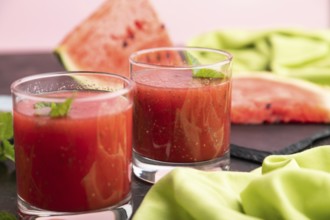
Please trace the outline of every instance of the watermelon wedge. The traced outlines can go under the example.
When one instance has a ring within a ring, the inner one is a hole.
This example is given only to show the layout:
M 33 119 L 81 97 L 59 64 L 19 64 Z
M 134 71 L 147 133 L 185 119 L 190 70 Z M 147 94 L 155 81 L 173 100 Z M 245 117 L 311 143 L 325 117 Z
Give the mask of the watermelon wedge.
M 131 53 L 139 50 L 154 47 L 173 46 L 164 24 L 159 19 L 155 10 L 148 0 L 106 0 L 99 8 L 67 35 L 55 50 L 62 63 L 67 70 L 81 70 L 107 72 L 120 74 L 125 76 L 129 76 L 129 65 L 128 58 Z
M 232 123 L 241 124 L 281 123 L 288 123 L 292 122 L 301 123 L 330 123 L 330 91 L 327 87 L 323 87 L 304 80 L 277 76 L 273 74 L 247 74 L 233 76 L 232 99 L 232 108 L 231 117 Z

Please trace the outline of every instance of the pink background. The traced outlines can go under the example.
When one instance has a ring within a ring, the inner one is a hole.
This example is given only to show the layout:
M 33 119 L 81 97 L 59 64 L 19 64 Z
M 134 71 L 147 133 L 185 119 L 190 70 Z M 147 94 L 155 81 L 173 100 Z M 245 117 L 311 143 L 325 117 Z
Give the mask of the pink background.
M 325 28 L 329 28 L 330 8 L 329 0 L 278 0 L 274 1 L 260 0 L 151 0 L 161 18 L 167 26 L 171 36 L 175 43 L 183 43 L 191 37 L 206 31 L 230 28 L 243 28 L 247 29 L 281 27 Z M 52 50 L 65 35 L 78 23 L 96 8 L 104 0 L 0 0 L 0 52 L 32 51 Z

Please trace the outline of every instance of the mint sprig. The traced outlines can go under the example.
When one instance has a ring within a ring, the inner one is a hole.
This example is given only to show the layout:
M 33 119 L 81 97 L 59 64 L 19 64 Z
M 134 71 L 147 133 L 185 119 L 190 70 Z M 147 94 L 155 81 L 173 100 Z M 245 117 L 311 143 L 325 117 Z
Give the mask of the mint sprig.
M 13 121 L 12 114 L 9 112 L 0 112 L 0 161 L 5 161 L 3 160 L 9 159 L 13 161 L 15 160 L 14 155 L 14 147 L 11 141 L 13 137 Z
M 208 68 L 204 68 L 200 69 L 193 69 L 193 77 L 196 78 L 224 78 L 224 74 L 216 70 Z M 191 53 L 187 52 L 185 52 L 185 56 L 187 60 L 188 64 L 195 66 L 195 65 L 199 65 L 201 64 L 196 57 L 194 57 Z
M 40 110 L 49 109 L 48 114 L 51 118 L 63 117 L 67 116 L 71 107 L 71 103 L 72 105 L 73 98 L 69 98 L 64 101 L 65 102 L 60 103 L 50 102 L 39 102 L 34 105 L 34 107 L 36 110 Z M 39 115 L 43 115 L 43 112 L 41 111 L 36 111 L 36 114 Z
M 193 77 L 198 78 L 224 78 L 224 74 L 215 70 L 207 68 L 203 68 L 203 69 L 196 70 L 196 71 L 193 75 Z
M 41 109 L 47 107 L 51 108 L 49 107 L 51 107 L 51 103 L 49 102 L 37 102 L 36 104 L 35 102 L 34 109 Z
M 0 211 L 0 219 L 3 220 L 16 220 L 17 218 L 12 214 L 6 211 Z

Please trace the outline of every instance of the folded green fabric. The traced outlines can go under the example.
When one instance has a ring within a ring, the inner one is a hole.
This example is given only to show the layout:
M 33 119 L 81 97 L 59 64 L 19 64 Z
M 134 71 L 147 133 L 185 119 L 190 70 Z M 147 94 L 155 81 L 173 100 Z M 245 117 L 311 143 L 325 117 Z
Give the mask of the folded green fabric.
M 274 219 L 278 220 L 283 219 L 330 219 L 329 203 L 330 199 L 330 146 L 321 146 L 297 154 L 282 156 L 268 156 L 258 171 L 249 173 L 229 171 L 219 172 L 209 172 L 186 168 L 176 168 L 155 184 L 147 194 L 138 210 L 133 217 L 133 220 L 148 220 L 154 219 L 161 220 L 174 219 L 179 220 L 198 219 L 219 220 L 223 219 L 228 220 L 234 219 L 239 220 Z
M 226 50 L 232 53 L 234 57 L 234 63 L 233 68 L 234 72 L 245 71 L 270 71 L 277 74 L 292 77 L 297 77 L 312 81 L 317 83 L 330 85 L 330 30 L 314 30 L 292 29 L 272 29 L 268 30 L 234 30 L 214 31 L 202 34 L 193 38 L 187 42 L 187 46 L 193 46 L 213 48 Z

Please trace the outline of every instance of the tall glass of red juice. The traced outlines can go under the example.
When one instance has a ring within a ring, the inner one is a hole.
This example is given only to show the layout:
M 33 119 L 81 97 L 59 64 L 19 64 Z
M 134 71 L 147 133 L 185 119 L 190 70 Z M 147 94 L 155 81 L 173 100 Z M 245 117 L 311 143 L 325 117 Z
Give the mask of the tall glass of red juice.
M 59 217 L 94 213 L 107 216 L 111 219 L 127 219 L 132 215 L 131 194 L 131 183 L 133 91 L 136 83 L 124 77 L 112 74 L 92 72 L 63 72 L 35 75 L 20 79 L 14 82 L 11 87 L 14 102 L 13 107 L 15 156 L 17 183 L 18 207 L 19 213 L 23 218 L 46 216 Z M 98 219 L 97 215 L 90 218 Z
M 165 174 L 174 167 L 191 167 L 203 170 L 229 170 L 229 164 L 231 89 L 231 69 L 232 57 L 228 52 L 205 48 L 172 47 L 170 48 L 156 48 L 139 51 L 130 56 L 130 68 L 131 76 L 136 84 L 136 94 L 134 99 L 133 128 L 133 171 L 136 176 L 148 182 L 154 183 Z

